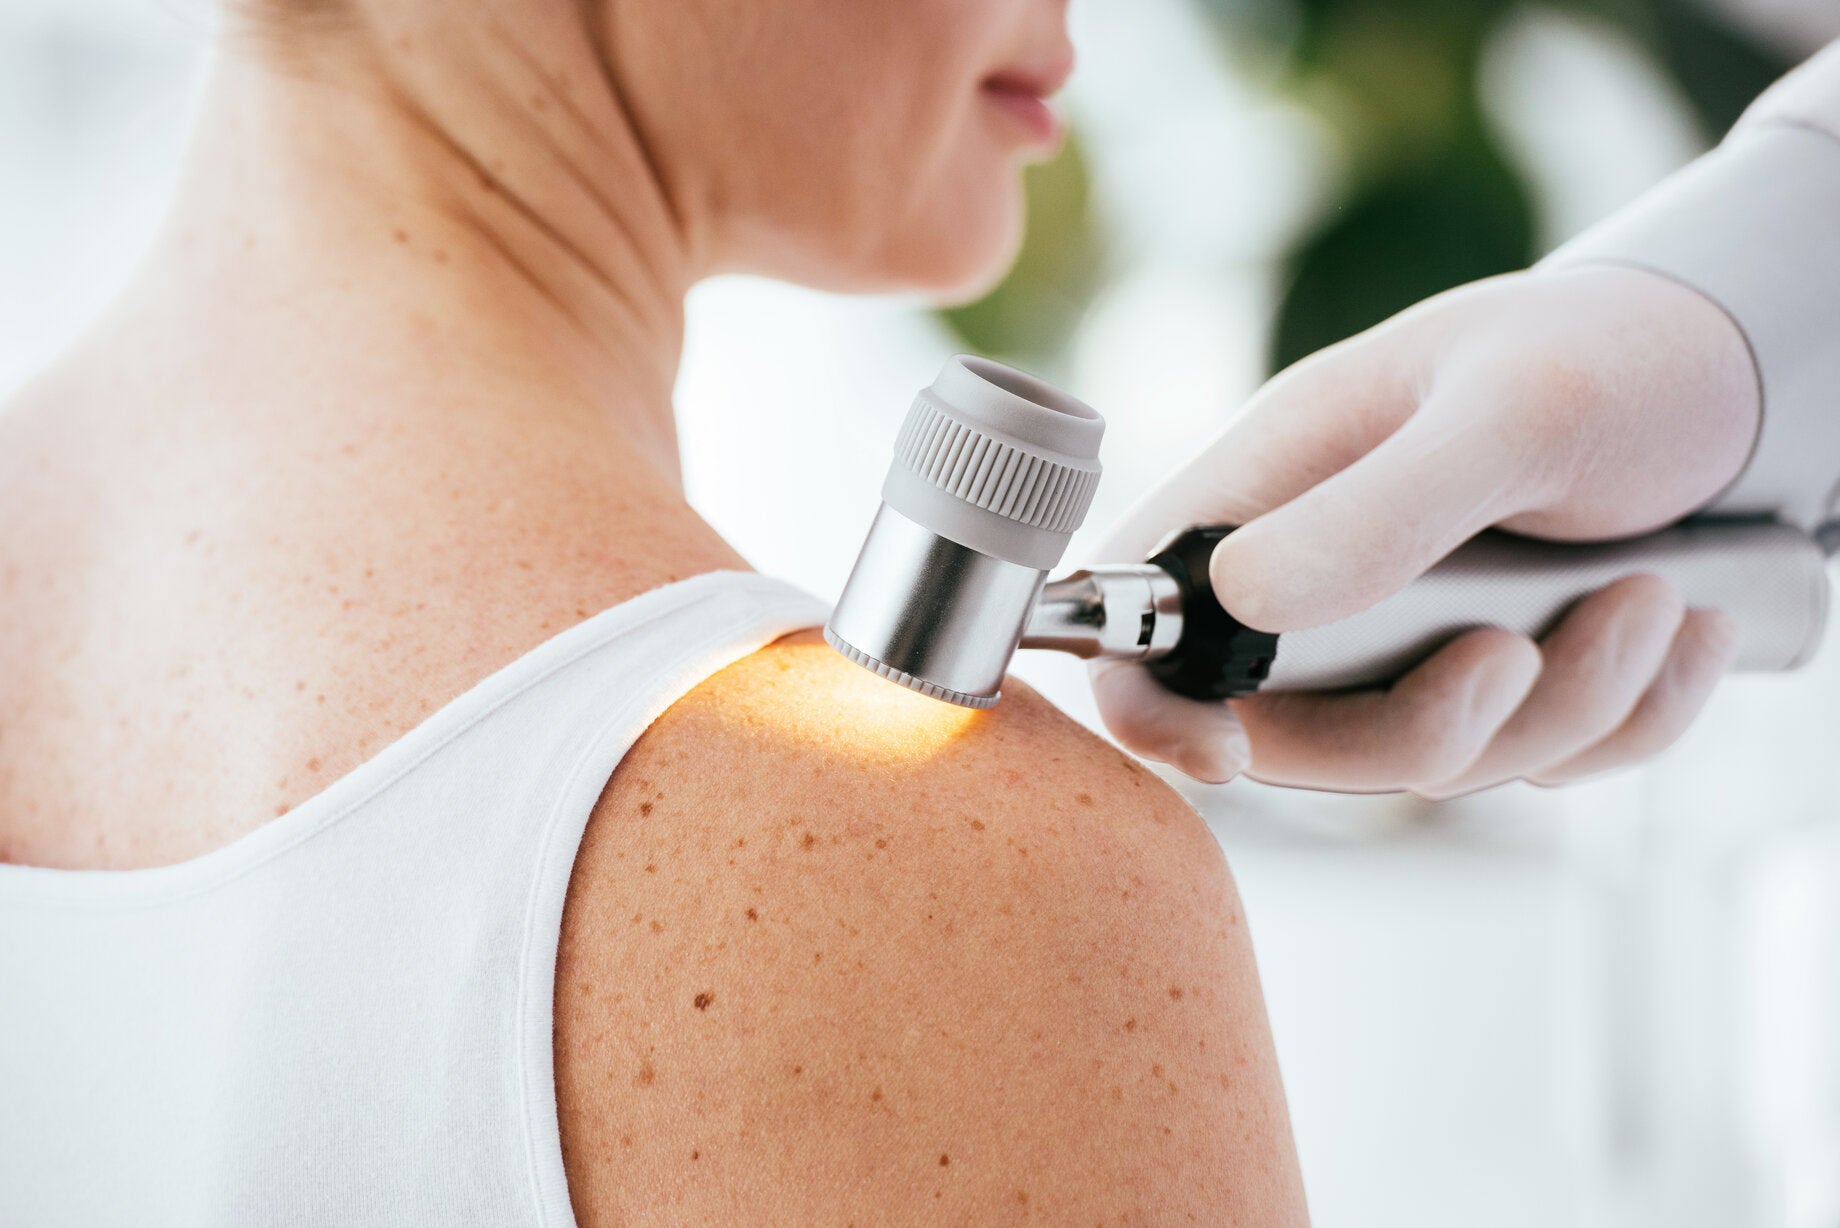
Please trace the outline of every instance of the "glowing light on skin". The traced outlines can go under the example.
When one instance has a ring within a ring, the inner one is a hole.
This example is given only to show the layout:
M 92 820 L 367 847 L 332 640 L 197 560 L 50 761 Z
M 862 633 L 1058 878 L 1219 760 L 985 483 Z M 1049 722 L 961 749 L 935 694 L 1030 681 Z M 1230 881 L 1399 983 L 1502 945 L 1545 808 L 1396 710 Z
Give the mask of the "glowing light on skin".
M 729 702 L 739 701 L 746 721 L 768 731 L 865 760 L 912 763 L 932 757 L 976 726 L 988 713 L 935 700 L 877 676 L 843 658 L 813 631 L 784 638 L 744 665 L 744 696 L 728 690 Z

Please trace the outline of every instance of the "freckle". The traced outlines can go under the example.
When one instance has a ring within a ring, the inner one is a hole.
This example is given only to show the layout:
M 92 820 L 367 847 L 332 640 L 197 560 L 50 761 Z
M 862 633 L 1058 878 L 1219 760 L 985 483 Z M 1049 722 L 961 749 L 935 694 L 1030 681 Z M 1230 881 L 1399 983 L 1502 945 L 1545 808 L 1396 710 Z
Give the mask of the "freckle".
M 664 927 L 659 920 L 653 919 L 650 923 L 650 928 L 653 933 L 663 933 Z
M 1076 795 L 1076 800 L 1079 804 L 1090 807 L 1094 805 L 1093 797 L 1088 793 L 1082 792 Z
M 654 800 L 664 800 L 665 794 L 661 791 L 654 792 Z
M 648 863 L 645 867 L 645 871 L 649 873 L 656 872 L 657 867 L 655 863 Z
M 741 848 L 745 847 L 745 838 L 743 837 L 737 839 L 735 846 L 737 848 Z
M 876 848 L 880 849 L 885 848 L 887 843 L 885 838 L 877 838 L 874 843 Z
M 693 1161 L 700 1159 L 700 1150 L 693 1149 L 692 1156 Z
M 1231 1090 L 1231 1082 L 1227 1075 L 1223 1074 L 1218 1077 L 1223 1090 Z
M 655 1077 L 655 1070 L 649 1062 L 643 1062 L 640 1067 L 635 1078 L 635 1085 L 641 1087 L 648 1087 L 653 1084 Z
M 1173 1094 L 1179 1094 L 1179 1089 L 1177 1084 L 1173 1080 L 1168 1082 L 1169 1091 Z
M 871 1101 L 880 1101 L 883 1097 L 883 1090 L 879 1087 L 877 1087 L 872 1090 Z
M 758 921 L 758 914 L 756 909 L 751 907 L 746 910 L 746 916 L 749 921 Z
M 642 816 L 647 816 L 652 812 L 653 806 L 653 802 L 648 801 L 640 803 L 639 811 Z
M 803 1067 L 799 1065 L 794 1065 L 792 1073 L 796 1076 L 802 1074 Z
M 1028 1196 L 1026 1192 L 1021 1190 L 1017 1190 L 1016 1195 L 1019 1202 L 1025 1206 L 1028 1202 Z
M 802 846 L 806 848 L 810 848 L 816 843 L 816 839 L 813 833 L 807 831 L 804 835 L 802 841 Z
M 439 264 L 446 264 L 449 260 L 449 256 L 446 251 L 437 249 L 433 254 L 434 261 Z
M 304 679 L 302 680 L 297 680 L 296 691 L 300 692 L 304 690 L 306 684 Z
M 1125 1030 L 1128 1032 L 1134 1031 L 1136 1026 L 1136 1022 L 1134 1018 L 1127 1020 L 1124 1025 Z
M 316 702 L 323 705 L 326 701 L 326 697 L 323 693 L 316 696 Z
M 1178 1001 L 1184 997 L 1184 992 L 1181 987 L 1173 986 L 1168 991 L 1171 998 Z
M 1153 1077 L 1161 1078 L 1163 1074 L 1163 1068 L 1160 1062 L 1152 1065 L 1151 1069 Z
M 822 956 L 822 952 L 820 951 L 814 952 L 814 963 L 821 962 Z
M 406 244 L 409 239 L 407 232 L 400 228 L 393 229 L 393 240 L 398 244 Z
M 1028 853 L 1026 846 L 1018 846 L 1018 855 L 1021 856 L 1026 857 Z
M 642 913 L 637 911 L 632 919 L 632 924 L 638 924 L 642 919 Z
M 288 812 L 289 808 L 285 803 L 277 806 L 275 812 L 276 818 L 284 815 Z
M 985 825 L 981 820 L 973 819 L 970 824 L 973 830 L 981 831 L 985 829 Z
M 622 1135 L 621 1138 L 622 1145 L 629 1147 L 633 1145 L 631 1135 Z
M 941 1167 L 949 1165 L 949 1155 L 942 1153 L 939 1158 L 938 1162 Z
M 1123 1097 L 1122 1087 L 1119 1085 L 1113 1085 L 1110 1089 L 1111 1099 L 1115 1102 L 1122 1101 Z
M 705 991 L 697 994 L 693 1000 L 694 1007 L 699 1010 L 705 1010 L 710 1006 L 713 1001 L 713 992 Z

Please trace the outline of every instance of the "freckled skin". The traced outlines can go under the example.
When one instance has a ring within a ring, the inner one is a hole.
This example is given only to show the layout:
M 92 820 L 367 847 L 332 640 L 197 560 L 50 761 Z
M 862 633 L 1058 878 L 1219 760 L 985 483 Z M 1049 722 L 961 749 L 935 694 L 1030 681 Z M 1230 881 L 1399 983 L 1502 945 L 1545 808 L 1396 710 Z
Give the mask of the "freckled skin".
M 843 661 L 812 632 L 786 638 L 702 684 L 642 736 L 601 796 L 578 857 L 565 911 L 556 1003 L 557 1094 L 570 1187 L 583 1228 L 604 1224 L 1230 1223 L 1288 1226 L 1305 1222 L 1297 1170 L 1255 972 L 1232 883 L 1211 833 L 1161 782 L 1012 681 L 999 708 L 961 723 L 924 755 L 900 758 L 873 719 L 890 685 Z M 665 920 L 661 937 L 626 924 L 635 908 Z

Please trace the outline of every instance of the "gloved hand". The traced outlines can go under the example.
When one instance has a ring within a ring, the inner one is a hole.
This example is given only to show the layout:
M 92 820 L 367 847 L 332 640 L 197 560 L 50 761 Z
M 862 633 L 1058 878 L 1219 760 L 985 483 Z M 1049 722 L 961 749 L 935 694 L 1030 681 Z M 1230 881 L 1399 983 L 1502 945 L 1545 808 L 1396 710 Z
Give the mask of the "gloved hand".
M 1756 369 L 1736 325 L 1699 293 L 1639 269 L 1597 266 L 1516 273 L 1454 289 L 1299 363 L 1272 379 L 1218 437 L 1112 527 L 1098 560 L 1139 562 L 1170 532 L 1195 523 L 1242 524 L 1213 554 L 1210 577 L 1222 605 L 1248 626 L 1283 633 L 1340 620 L 1398 591 L 1475 533 L 1490 526 L 1558 540 L 1633 536 L 1665 526 L 1711 501 L 1741 470 L 1758 429 Z M 1491 627 L 1461 635 L 1387 689 L 1344 694 L 1269 693 L 1214 705 L 1168 693 L 1139 665 L 1104 660 L 1091 667 L 1095 698 L 1106 725 L 1126 748 L 1209 782 L 1241 772 L 1270 783 L 1349 791 L 1404 790 L 1440 799 L 1516 778 L 1554 784 L 1645 758 L 1666 747 L 1687 728 L 1736 653 L 1737 626 L 1716 610 L 1685 609 L 1669 583 L 1634 575 L 1584 598 L 1541 642 Z

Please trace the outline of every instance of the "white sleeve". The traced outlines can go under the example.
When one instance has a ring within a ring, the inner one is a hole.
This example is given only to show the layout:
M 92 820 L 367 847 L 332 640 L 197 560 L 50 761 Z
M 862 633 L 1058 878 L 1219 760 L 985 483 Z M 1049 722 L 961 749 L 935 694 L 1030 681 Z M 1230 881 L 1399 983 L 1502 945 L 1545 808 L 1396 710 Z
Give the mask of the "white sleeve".
M 1769 513 L 1809 530 L 1840 513 L 1840 253 L 1840 47 L 1838 42 L 1766 92 L 1718 147 L 1544 259 L 1541 268 L 1610 262 L 1644 268 L 1693 288 L 1721 307 L 1741 329 L 1757 365 L 1763 409 L 1759 434 L 1744 470 L 1707 508 L 1726 513 Z

